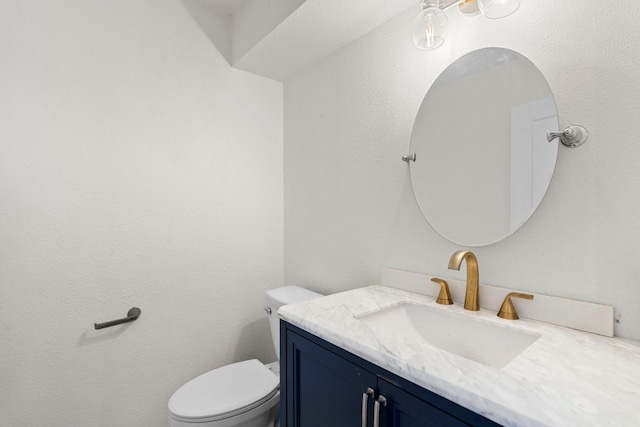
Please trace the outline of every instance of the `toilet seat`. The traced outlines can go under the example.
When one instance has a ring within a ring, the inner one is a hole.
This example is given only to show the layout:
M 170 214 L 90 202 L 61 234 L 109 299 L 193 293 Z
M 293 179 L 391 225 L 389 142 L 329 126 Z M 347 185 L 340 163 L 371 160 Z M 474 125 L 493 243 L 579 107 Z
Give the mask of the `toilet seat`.
M 185 422 L 198 423 L 220 420 L 238 415 L 251 410 L 274 398 L 279 391 L 279 377 L 263 364 L 255 359 L 224 366 L 201 375 L 188 382 L 175 392 L 169 400 L 169 411 L 173 419 Z

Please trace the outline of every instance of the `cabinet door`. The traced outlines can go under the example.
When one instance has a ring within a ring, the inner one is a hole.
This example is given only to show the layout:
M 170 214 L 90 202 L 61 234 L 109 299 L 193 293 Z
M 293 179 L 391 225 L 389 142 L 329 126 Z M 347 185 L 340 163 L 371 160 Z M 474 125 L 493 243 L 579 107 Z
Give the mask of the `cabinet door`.
M 386 406 L 380 408 L 381 427 L 467 427 L 470 425 L 424 401 L 386 381 L 380 377 L 378 380 L 378 392 L 386 398 Z
M 340 427 L 347 426 L 360 427 L 362 423 L 363 394 L 369 387 L 374 389 L 377 379 L 375 375 L 350 362 L 319 345 L 287 329 L 286 346 L 286 376 L 285 411 L 281 415 L 284 427 Z M 365 399 L 368 405 L 367 416 L 369 425 L 371 425 L 373 399 Z

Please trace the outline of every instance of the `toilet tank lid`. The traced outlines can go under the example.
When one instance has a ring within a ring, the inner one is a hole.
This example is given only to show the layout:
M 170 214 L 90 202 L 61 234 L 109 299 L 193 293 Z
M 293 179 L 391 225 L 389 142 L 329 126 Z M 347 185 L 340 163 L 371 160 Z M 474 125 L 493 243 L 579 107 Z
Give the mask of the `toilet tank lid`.
M 269 290 L 266 294 L 266 299 L 269 306 L 276 309 L 281 307 L 281 306 L 307 300 L 320 297 L 323 295 L 297 286 L 286 286 Z

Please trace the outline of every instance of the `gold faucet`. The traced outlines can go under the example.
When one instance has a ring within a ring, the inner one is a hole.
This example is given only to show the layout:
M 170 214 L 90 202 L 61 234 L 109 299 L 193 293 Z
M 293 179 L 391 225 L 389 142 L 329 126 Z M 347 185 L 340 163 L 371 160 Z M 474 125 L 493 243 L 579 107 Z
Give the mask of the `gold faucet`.
M 454 253 L 450 258 L 448 268 L 451 269 L 459 270 L 463 260 L 466 260 L 467 270 L 466 292 L 465 295 L 464 309 L 472 311 L 479 311 L 479 275 L 477 257 L 470 251 L 461 250 Z

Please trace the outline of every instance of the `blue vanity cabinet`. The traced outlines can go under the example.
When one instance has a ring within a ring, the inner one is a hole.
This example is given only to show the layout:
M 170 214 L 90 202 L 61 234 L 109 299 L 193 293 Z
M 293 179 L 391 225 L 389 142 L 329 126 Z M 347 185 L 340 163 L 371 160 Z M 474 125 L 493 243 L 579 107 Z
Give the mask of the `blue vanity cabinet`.
M 453 416 L 448 413 L 444 412 L 425 401 L 405 391 L 401 388 L 381 378 L 378 381 L 377 393 L 385 398 L 386 402 L 386 406 L 380 406 L 381 416 L 387 424 L 381 422 L 381 425 L 409 427 L 468 427 L 470 424 L 464 422 Z
M 385 401 L 379 404 L 379 427 L 460 427 L 464 426 L 495 427 L 500 425 L 435 394 L 294 326 L 281 321 L 281 404 L 280 427 L 342 427 L 359 426 L 374 427 L 374 409 L 376 400 Z
M 377 379 L 375 375 L 319 346 L 310 340 L 288 330 L 287 335 L 286 363 L 282 362 L 282 354 L 286 353 L 281 348 L 281 403 L 283 389 L 287 392 L 286 409 L 281 407 L 281 427 L 288 426 L 321 427 L 336 426 L 361 426 L 362 395 L 370 389 L 372 395 Z M 367 408 L 367 415 L 372 414 L 371 408 Z

